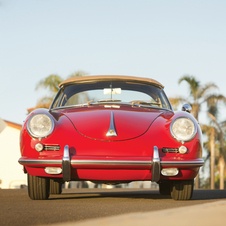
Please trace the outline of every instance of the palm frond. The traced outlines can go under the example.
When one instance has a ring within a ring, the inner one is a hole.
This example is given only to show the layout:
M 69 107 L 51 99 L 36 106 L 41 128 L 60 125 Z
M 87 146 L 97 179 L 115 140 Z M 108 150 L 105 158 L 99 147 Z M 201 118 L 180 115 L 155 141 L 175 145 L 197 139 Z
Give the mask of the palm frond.
M 214 116 L 216 118 L 218 118 L 219 112 L 217 105 L 212 105 L 208 106 L 208 108 L 207 112 L 208 112 Z
M 186 81 L 189 84 L 190 88 L 190 95 L 193 96 L 194 100 L 196 100 L 196 94 L 200 86 L 200 82 L 196 80 L 196 78 L 194 76 L 186 75 L 182 77 L 181 77 L 178 82 L 179 85 L 182 81 Z
M 76 72 L 68 76 L 68 78 L 77 77 L 86 76 L 89 74 L 85 72 L 80 70 L 81 71 L 76 71 Z
M 204 124 L 201 124 L 201 128 L 204 135 L 205 134 L 208 136 L 210 136 L 212 128 L 212 126 Z
M 226 119 L 224 122 L 223 120 L 220 124 L 220 126 L 224 128 L 225 126 L 226 128 Z
M 205 93 L 214 89 L 219 89 L 218 86 L 213 83 L 209 83 L 205 85 L 200 87 L 197 92 L 197 98 L 202 98 L 205 94 Z
M 38 99 L 37 105 L 43 105 L 47 104 L 52 103 L 53 99 L 53 98 L 46 96 L 44 97 L 39 100 Z
M 202 102 L 202 103 L 207 102 L 208 106 L 215 105 L 219 103 L 220 102 L 224 102 L 222 103 L 226 104 L 226 97 L 224 95 L 220 94 L 210 94 L 206 96 Z
M 177 108 L 179 105 L 180 104 L 185 102 L 186 101 L 185 98 L 179 96 L 177 97 L 169 97 L 169 100 L 174 110 L 177 110 Z
M 59 89 L 58 86 L 63 80 L 60 76 L 52 74 L 53 75 L 50 75 L 44 79 L 39 82 L 36 87 L 36 90 L 40 88 L 44 88 L 49 90 L 53 96 L 54 95 L 58 92 Z
M 219 94 L 211 94 L 207 96 L 206 96 L 202 102 L 202 103 L 206 102 L 207 103 L 208 111 L 209 112 L 215 117 L 217 118 L 219 113 L 218 103 L 220 102 L 224 102 L 222 103 L 226 104 L 226 97 L 221 94 L 217 95 Z
M 211 118 L 211 119 L 215 124 L 219 131 L 221 131 L 221 128 L 218 122 L 217 121 L 216 117 L 212 114 L 209 112 L 207 112 L 208 117 Z

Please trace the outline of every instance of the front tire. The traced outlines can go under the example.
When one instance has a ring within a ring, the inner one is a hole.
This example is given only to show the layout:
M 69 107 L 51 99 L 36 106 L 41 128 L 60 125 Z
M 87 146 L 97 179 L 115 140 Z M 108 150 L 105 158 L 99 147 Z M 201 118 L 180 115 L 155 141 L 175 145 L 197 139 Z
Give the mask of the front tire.
M 171 195 L 172 199 L 177 200 L 190 200 L 192 198 L 193 192 L 194 183 L 194 179 L 192 180 L 179 180 L 171 181 Z
M 27 174 L 28 184 L 28 193 L 29 197 L 33 200 L 44 200 L 48 199 L 49 195 L 50 185 L 50 180 L 47 178 L 38 177 Z
M 62 183 L 55 181 L 52 179 L 50 179 L 50 194 L 61 194 L 62 192 Z

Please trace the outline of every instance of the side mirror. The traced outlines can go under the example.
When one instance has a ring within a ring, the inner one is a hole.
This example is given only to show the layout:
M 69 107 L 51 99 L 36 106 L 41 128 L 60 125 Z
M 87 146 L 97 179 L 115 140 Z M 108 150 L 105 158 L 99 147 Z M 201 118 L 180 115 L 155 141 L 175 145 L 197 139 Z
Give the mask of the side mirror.
M 191 113 L 192 109 L 191 105 L 189 104 L 184 104 L 182 107 L 182 111 L 187 111 L 185 112 Z

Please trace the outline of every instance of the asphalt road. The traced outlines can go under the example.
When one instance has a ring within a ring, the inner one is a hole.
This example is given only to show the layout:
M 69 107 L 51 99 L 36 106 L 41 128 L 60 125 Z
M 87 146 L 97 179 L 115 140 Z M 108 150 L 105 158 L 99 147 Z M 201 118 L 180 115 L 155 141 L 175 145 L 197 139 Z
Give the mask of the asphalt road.
M 226 200 L 226 190 L 195 190 L 191 201 L 175 201 L 170 198 L 170 196 L 161 196 L 157 190 L 139 189 L 64 189 L 62 195 L 51 195 L 49 200 L 32 200 L 28 197 L 26 189 L 15 190 L 1 189 L 0 192 L 0 226 L 10 225 L 11 226 L 16 225 L 20 226 L 33 225 L 43 225 L 56 223 L 82 220 L 116 215 L 134 212 L 143 212 L 167 209 L 213 202 L 221 200 Z

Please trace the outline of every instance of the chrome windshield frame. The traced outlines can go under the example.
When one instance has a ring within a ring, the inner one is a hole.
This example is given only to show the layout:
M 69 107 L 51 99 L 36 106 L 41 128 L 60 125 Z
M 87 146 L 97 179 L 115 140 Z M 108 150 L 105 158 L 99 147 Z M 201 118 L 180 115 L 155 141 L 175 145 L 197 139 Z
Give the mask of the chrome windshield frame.
M 150 105 L 134 104 L 127 102 L 94 102 L 96 103 L 87 104 L 89 103 L 81 104 L 65 106 L 53 108 L 48 109 L 51 111 L 52 110 L 57 110 L 73 108 L 82 107 L 92 106 L 93 104 L 93 106 L 98 105 L 116 105 L 120 106 L 121 105 L 125 105 L 133 107 L 142 108 L 147 108 L 159 110 L 169 111 L 173 112 L 173 110 L 171 109 L 164 108 L 152 106 Z
M 150 105 L 137 104 L 133 104 L 129 102 L 110 102 L 112 101 L 106 102 L 96 102 L 80 104 L 73 105 L 67 106 L 57 107 L 53 107 L 53 106 L 63 89 L 68 86 L 73 85 L 71 84 L 66 86 L 61 86 L 53 100 L 49 109 L 49 111 L 54 110 L 70 108 L 78 107 L 82 107 L 90 105 L 101 105 L 105 104 L 124 105 L 132 105 L 138 107 L 147 108 L 151 108 L 155 109 L 171 111 L 174 112 L 173 109 L 173 108 L 163 88 L 159 86 L 153 85 L 152 86 L 156 87 L 161 90 L 164 97 L 169 107 L 169 108 L 156 107 L 152 105 L 148 106 Z M 148 85 L 147 84 L 143 83 L 142 83 L 139 84 Z M 77 83 L 80 84 L 82 83 Z M 75 85 L 77 84 L 72 84 Z M 136 83 L 138 84 L 140 83 Z

